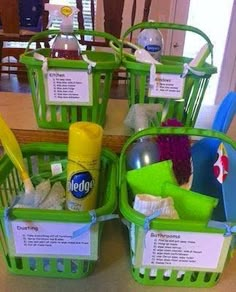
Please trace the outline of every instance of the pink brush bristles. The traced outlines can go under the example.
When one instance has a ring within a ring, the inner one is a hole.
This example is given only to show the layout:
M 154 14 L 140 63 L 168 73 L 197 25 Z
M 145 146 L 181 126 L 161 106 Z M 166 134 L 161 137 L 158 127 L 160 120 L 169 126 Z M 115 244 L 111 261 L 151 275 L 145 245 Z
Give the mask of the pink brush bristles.
M 172 160 L 173 166 L 173 171 L 180 186 L 188 182 L 191 174 L 191 158 L 190 141 L 187 135 L 158 135 L 157 142 L 160 155 L 160 161 L 167 160 Z M 162 123 L 163 127 L 167 126 L 168 127 L 183 127 L 182 123 L 175 119 L 168 119 L 167 121 Z

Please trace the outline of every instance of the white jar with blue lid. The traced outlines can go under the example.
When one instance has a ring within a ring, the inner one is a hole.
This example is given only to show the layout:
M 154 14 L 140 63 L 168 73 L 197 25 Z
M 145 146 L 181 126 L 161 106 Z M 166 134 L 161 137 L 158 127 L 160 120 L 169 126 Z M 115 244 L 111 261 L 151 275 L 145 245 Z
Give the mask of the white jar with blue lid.
M 153 58 L 159 61 L 163 50 L 163 38 L 161 33 L 158 29 L 152 28 L 145 28 L 147 29 L 143 29 L 139 34 L 137 40 L 137 44 L 142 47 L 146 50 L 151 54 Z M 155 22 L 151 20 L 150 20 L 150 22 Z

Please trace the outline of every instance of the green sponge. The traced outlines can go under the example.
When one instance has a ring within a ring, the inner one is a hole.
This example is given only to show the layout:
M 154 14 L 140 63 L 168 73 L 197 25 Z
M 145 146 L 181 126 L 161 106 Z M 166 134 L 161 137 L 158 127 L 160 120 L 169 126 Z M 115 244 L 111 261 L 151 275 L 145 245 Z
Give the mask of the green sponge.
M 212 213 L 218 202 L 218 199 L 195 192 L 190 191 L 169 183 L 165 183 L 162 189 L 162 193 L 160 195 L 163 197 L 172 197 L 174 201 L 174 205 L 181 219 L 188 220 L 208 221 L 211 219 Z
M 163 184 L 167 182 L 177 185 L 176 179 L 172 169 L 172 160 L 166 160 L 161 162 L 151 164 L 138 169 L 131 170 L 127 172 L 127 181 L 132 190 L 134 194 L 140 194 L 145 192 L 141 191 L 144 189 L 147 191 L 145 193 L 152 194 L 160 195 L 162 192 Z
M 211 217 L 213 210 L 216 206 L 218 202 L 216 198 L 204 195 L 184 189 L 178 186 L 178 184 L 173 172 L 172 167 L 172 162 L 168 160 L 156 163 L 138 169 L 127 171 L 127 181 L 134 195 L 139 194 L 149 194 L 164 197 L 173 197 L 175 207 L 181 219 L 187 220 L 191 220 L 208 221 Z

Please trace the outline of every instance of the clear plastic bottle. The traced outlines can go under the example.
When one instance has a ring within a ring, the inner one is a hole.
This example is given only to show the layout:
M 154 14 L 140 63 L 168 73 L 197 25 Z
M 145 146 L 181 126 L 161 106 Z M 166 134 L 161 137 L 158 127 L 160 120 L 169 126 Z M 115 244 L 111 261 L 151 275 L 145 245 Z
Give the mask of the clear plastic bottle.
M 158 146 L 154 138 L 150 137 L 142 137 L 135 142 L 131 145 L 127 152 L 127 158 L 126 162 L 127 166 L 127 169 L 131 170 L 134 169 L 138 169 L 144 166 L 146 166 L 155 163 L 159 161 L 159 155 Z
M 137 169 L 147 165 L 155 163 L 159 161 L 159 151 L 155 136 L 142 136 L 129 145 L 126 155 L 126 165 L 129 170 L 133 169 Z M 157 104 L 153 105 L 149 104 L 133 104 L 130 108 L 127 116 L 126 117 L 124 122 L 126 126 L 133 129 L 136 134 L 142 130 L 143 130 L 148 128 L 150 124 L 155 122 L 156 117 L 156 113 L 160 110 Z
M 153 58 L 159 61 L 163 50 L 163 37 L 160 31 L 160 30 L 153 28 L 146 28 L 141 31 L 138 36 L 137 43 L 139 45 L 145 49 L 150 53 Z M 150 22 L 153 22 L 151 19 Z
M 57 5 L 46 3 L 44 9 L 49 11 L 50 18 L 51 20 L 59 16 L 62 20 L 60 27 L 60 32 L 55 38 L 52 45 L 50 57 L 55 58 L 62 58 L 75 60 L 82 59 L 80 47 L 79 42 L 76 36 L 73 32 L 73 18 L 76 13 L 78 13 L 78 9 L 76 7 L 63 5 Z
M 81 57 L 81 53 L 79 43 L 75 35 L 70 31 L 66 31 L 66 30 L 62 25 L 61 32 L 56 37 L 53 43 L 51 53 L 51 57 L 54 58 L 62 58 L 75 60 L 82 59 Z

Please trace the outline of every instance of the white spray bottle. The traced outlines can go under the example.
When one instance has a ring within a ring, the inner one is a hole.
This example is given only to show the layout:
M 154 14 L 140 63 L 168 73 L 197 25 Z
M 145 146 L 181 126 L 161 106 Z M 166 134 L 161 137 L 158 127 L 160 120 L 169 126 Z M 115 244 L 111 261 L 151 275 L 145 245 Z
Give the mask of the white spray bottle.
M 77 60 L 78 59 L 82 59 L 81 54 L 80 48 L 78 40 L 73 32 L 73 20 L 74 14 L 78 13 L 79 10 L 75 7 L 64 5 L 56 5 L 45 3 L 45 10 L 49 11 L 49 20 L 50 18 L 49 25 L 55 17 L 60 17 L 62 20 L 60 28 L 60 33 L 56 37 L 53 43 L 51 53 L 51 58 L 61 58 Z
M 160 58 L 163 51 L 163 37 L 160 31 L 160 30 L 153 28 L 145 28 L 147 29 L 143 29 L 139 34 L 137 40 L 137 44 L 142 47 L 150 53 L 150 54 L 155 60 L 160 61 Z M 149 22 L 154 22 L 153 20 L 149 20 Z

